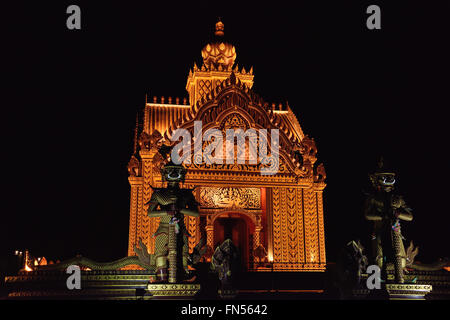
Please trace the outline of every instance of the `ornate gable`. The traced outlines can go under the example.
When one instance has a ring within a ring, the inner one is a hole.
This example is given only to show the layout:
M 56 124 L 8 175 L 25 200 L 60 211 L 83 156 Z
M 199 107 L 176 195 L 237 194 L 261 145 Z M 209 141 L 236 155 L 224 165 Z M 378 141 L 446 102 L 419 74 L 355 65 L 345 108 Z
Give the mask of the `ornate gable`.
M 303 134 L 296 118 L 290 109 L 286 110 L 275 110 L 243 83 L 232 73 L 228 78 L 193 106 L 186 116 L 173 122 L 169 127 L 165 136 L 166 141 L 170 141 L 174 131 L 180 128 L 188 130 L 194 137 L 194 121 L 201 121 L 203 132 L 209 129 L 216 129 L 223 131 L 227 128 L 240 128 L 244 130 L 253 129 L 267 129 L 269 134 L 271 129 L 279 129 L 280 155 L 279 174 L 287 174 L 302 178 L 313 178 L 313 166 L 316 160 L 317 151 L 313 140 Z M 261 165 L 225 165 L 191 164 L 190 168 L 210 170 L 227 170 L 251 172 L 259 172 Z M 292 119 L 296 120 L 293 125 L 288 125 Z M 268 138 L 268 148 L 270 151 L 270 138 Z M 194 153 L 192 144 L 192 154 Z

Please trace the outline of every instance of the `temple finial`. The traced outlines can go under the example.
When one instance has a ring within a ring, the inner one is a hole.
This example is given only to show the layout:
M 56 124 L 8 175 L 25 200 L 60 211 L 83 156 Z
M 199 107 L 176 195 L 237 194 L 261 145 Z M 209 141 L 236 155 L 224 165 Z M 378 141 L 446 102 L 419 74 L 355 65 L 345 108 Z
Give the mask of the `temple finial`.
M 220 65 L 223 70 L 227 70 L 233 66 L 236 58 L 236 51 L 235 47 L 231 44 L 226 42 L 224 38 L 224 25 L 220 18 L 215 25 L 215 39 L 204 47 L 201 52 L 202 53 L 203 63 L 206 69 L 211 70 L 218 70 Z M 196 70 L 196 66 L 194 64 L 194 72 L 199 70 Z
M 219 16 L 218 21 L 215 25 L 215 35 L 218 36 L 224 36 L 224 26 L 223 22 L 222 22 L 220 17 Z

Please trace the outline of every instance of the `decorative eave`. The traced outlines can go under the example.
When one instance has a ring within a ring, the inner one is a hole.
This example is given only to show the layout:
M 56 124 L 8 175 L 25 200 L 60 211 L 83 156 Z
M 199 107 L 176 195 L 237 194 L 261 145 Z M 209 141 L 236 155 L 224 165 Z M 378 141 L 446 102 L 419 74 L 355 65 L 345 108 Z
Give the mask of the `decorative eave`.
M 250 184 L 255 187 L 294 186 L 304 188 L 312 188 L 315 190 L 321 190 L 326 186 L 324 185 L 315 183 L 311 177 L 307 178 L 303 178 L 297 177 L 293 174 L 285 174 L 263 175 L 259 172 L 229 171 L 213 170 L 208 170 L 188 168 L 184 184 L 190 185 L 215 186 L 219 185 L 229 186 L 231 182 L 236 186 L 247 186 Z M 158 175 L 155 179 L 156 185 L 163 183 L 161 179 Z
M 186 97 L 183 98 L 182 103 L 180 98 L 176 96 L 174 100 L 172 97 L 167 97 L 167 98 L 163 96 L 159 97 L 154 96 L 152 100 L 152 102 L 148 101 L 146 101 L 146 106 L 157 106 L 168 107 L 185 108 L 189 108 L 190 106 L 187 101 Z

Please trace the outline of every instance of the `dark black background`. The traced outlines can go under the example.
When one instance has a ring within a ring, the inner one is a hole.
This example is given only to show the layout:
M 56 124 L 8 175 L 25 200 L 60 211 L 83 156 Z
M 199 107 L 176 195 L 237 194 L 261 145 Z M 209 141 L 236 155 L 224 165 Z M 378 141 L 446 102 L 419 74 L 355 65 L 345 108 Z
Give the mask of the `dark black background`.
M 2 17 L 7 32 L 2 41 L 2 74 L 4 78 L 1 103 L 2 137 L 0 244 L 4 255 L 15 249 L 29 248 L 33 255 L 55 260 L 72 257 L 78 253 L 102 262 L 127 255 L 129 208 L 129 188 L 126 165 L 131 155 L 135 114 L 144 107 L 145 95 L 187 97 L 185 86 L 188 73 L 194 62 L 201 66 L 200 51 L 211 37 L 218 16 L 222 17 L 226 35 L 236 47 L 238 66 L 253 67 L 255 75 L 254 90 L 269 102 L 288 102 L 296 114 L 305 133 L 315 138 L 319 152 L 319 161 L 325 163 L 327 182 L 324 197 L 327 259 L 333 262 L 338 248 L 350 239 L 358 237 L 367 242 L 369 228 L 362 215 L 363 189 L 368 186 L 368 172 L 374 168 L 380 154 L 397 170 L 398 188 L 414 211 L 415 221 L 404 224 L 404 235 L 422 248 L 418 259 L 425 262 L 450 255 L 448 243 L 448 158 L 447 109 L 449 105 L 449 2 L 433 1 L 384 3 L 379 1 L 296 1 L 292 3 L 270 3 L 190 2 L 181 6 L 178 2 L 64 2 L 58 3 L 22 3 L 3 8 Z M 66 28 L 66 7 L 71 4 L 79 4 L 82 12 L 82 29 L 74 32 Z M 382 11 L 382 29 L 371 31 L 366 28 L 366 9 L 369 4 L 379 4 Z

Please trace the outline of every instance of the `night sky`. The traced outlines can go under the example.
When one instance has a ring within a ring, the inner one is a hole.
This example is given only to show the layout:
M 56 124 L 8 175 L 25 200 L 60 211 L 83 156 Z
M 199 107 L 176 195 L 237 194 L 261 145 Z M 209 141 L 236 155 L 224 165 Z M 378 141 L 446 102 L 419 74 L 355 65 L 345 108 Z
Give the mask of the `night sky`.
M 2 189 L 0 233 L 1 255 L 9 254 L 15 249 L 30 249 L 32 254 L 53 260 L 70 258 L 78 253 L 98 261 L 110 261 L 127 255 L 129 211 L 129 187 L 126 166 L 133 149 L 133 135 L 136 113 L 144 108 L 145 96 L 188 97 L 185 86 L 189 70 L 195 61 L 200 67 L 202 61 L 200 51 L 213 34 L 215 22 L 220 15 L 225 25 L 225 34 L 236 47 L 238 65 L 249 70 L 253 65 L 255 77 L 254 90 L 269 103 L 288 102 L 297 116 L 304 132 L 315 139 L 318 149 L 318 161 L 324 163 L 327 175 L 324 203 L 327 259 L 334 262 L 337 249 L 351 239 L 359 238 L 367 245 L 369 225 L 362 216 L 363 190 L 369 189 L 368 173 L 373 170 L 380 155 L 397 171 L 397 192 L 404 195 L 415 216 L 413 222 L 403 224 L 404 236 L 420 247 L 418 260 L 429 262 L 443 256 L 450 257 L 448 199 L 448 123 L 450 58 L 448 15 L 450 2 L 388 3 L 352 1 L 295 1 L 295 5 L 258 2 L 233 6 L 227 2 L 214 4 L 192 2 L 181 7 L 179 3 L 167 2 L 167 6 L 129 2 L 111 3 L 64 2 L 57 4 L 18 4 L 3 11 L 7 34 L 2 41 L 2 69 L 4 94 L 1 100 L 2 120 Z M 73 32 L 66 28 L 66 7 L 71 4 L 79 4 L 82 14 L 82 30 Z M 380 4 L 382 15 L 382 29 L 371 31 L 366 28 L 366 9 L 369 4 Z

